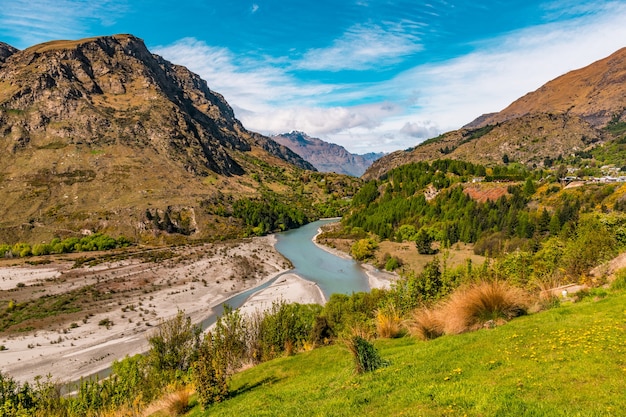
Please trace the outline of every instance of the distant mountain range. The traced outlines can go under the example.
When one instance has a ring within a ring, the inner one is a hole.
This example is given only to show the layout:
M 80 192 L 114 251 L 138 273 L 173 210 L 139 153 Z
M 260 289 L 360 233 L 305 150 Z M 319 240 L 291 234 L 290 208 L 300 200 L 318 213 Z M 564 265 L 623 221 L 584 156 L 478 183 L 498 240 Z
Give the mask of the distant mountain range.
M 384 155 L 384 153 L 369 153 L 361 155 L 351 153 L 342 146 L 324 141 L 318 138 L 309 137 L 305 132 L 291 131 L 293 132 L 272 136 L 272 139 L 278 143 L 287 147 L 313 165 L 319 172 L 334 172 L 353 176 L 360 177 L 373 162 Z
M 555 158 L 590 149 L 612 139 L 606 128 L 609 123 L 626 121 L 626 47 L 607 57 L 584 68 L 572 71 L 549 82 L 537 90 L 522 97 L 500 112 L 483 115 L 462 128 L 428 140 L 411 149 L 394 152 L 376 161 L 365 174 L 363 178 L 376 178 L 393 168 L 410 162 L 445 158 L 460 159 L 472 162 L 487 164 L 501 163 L 505 159 L 529 165 L 542 166 L 546 157 Z

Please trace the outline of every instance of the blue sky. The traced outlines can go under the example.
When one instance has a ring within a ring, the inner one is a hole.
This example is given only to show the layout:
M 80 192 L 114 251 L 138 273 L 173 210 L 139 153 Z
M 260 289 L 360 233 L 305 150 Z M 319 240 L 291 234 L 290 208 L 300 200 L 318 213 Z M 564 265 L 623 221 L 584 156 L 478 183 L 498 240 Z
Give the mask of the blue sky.
M 0 40 L 21 49 L 51 39 L 70 39 L 129 32 L 141 38 L 152 51 L 203 76 L 211 89 L 223 94 L 247 129 L 271 135 L 297 129 L 343 146 L 355 153 L 404 149 L 443 132 L 458 128 L 484 113 L 501 110 L 517 98 L 568 71 L 587 65 L 626 46 L 626 1 L 518 0 L 461 1 L 327 0 L 306 1 L 296 0 L 167 0 L 99 0 L 0 0 Z

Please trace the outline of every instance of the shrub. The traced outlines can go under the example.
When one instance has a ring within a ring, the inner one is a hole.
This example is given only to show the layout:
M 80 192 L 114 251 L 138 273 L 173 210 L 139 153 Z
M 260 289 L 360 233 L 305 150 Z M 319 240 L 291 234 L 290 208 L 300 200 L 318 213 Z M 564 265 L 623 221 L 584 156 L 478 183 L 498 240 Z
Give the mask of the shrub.
M 350 252 L 353 257 L 358 261 L 362 261 L 373 256 L 373 254 L 378 245 L 373 239 L 369 238 L 357 240 L 352 246 Z
M 192 324 L 190 317 L 185 317 L 184 312 L 179 310 L 175 317 L 160 324 L 156 333 L 148 339 L 151 349 L 149 355 L 151 364 L 157 372 L 163 372 L 168 373 L 170 377 L 177 372 L 185 372 L 190 368 L 191 364 L 195 359 L 200 339 L 201 328 L 199 326 Z
M 208 332 L 205 336 L 198 350 L 198 358 L 193 367 L 193 376 L 199 401 L 205 409 L 214 403 L 223 401 L 228 396 L 228 381 L 227 364 L 224 352 L 220 350 L 215 336 L 212 332 Z
M 165 397 L 165 408 L 168 412 L 170 416 L 179 416 L 185 414 L 190 408 L 191 389 L 188 387 L 182 387 L 171 393 Z
M 526 313 L 528 306 L 528 296 L 523 290 L 498 281 L 492 282 L 481 282 L 455 291 L 443 307 L 443 313 L 446 318 L 444 329 L 445 334 L 456 334 L 480 328 L 487 322 L 501 322 Z
M 302 347 L 303 343 L 309 339 L 315 322 L 315 317 L 319 315 L 321 307 L 317 305 L 287 304 L 283 301 L 273 303 L 272 308 L 269 310 L 258 324 L 257 333 L 259 339 L 257 345 L 258 350 L 255 354 L 258 360 L 259 354 L 261 360 L 269 360 L 279 355 L 284 352 L 289 353 L 293 353 L 297 350 Z
M 228 374 L 232 373 L 241 367 L 242 361 L 247 357 L 247 337 L 246 324 L 238 309 L 233 311 L 232 307 L 225 305 L 223 315 L 218 318 L 214 330 L 213 329 L 215 347 L 220 350 L 225 357 Z
M 109 318 L 105 318 L 105 319 L 100 320 L 98 324 L 99 326 L 103 326 L 107 328 L 108 330 L 114 324 Z
M 391 256 L 387 258 L 385 262 L 384 269 L 388 271 L 393 271 L 397 269 L 403 265 L 402 260 L 395 256 Z
M 623 268 L 615 272 L 615 278 L 609 287 L 613 290 L 625 290 L 626 288 L 626 268 Z
M 388 362 L 382 359 L 374 346 L 357 331 L 346 339 L 345 338 L 345 343 L 353 357 L 354 360 L 355 372 L 359 374 L 361 373 L 373 371 L 381 367 L 388 365 Z
M 335 336 L 326 316 L 317 316 L 310 335 L 309 342 L 314 345 L 319 345 L 328 344 L 334 336 Z
M 429 340 L 434 339 L 443 335 L 444 324 L 440 312 L 436 310 L 425 308 L 413 310 L 411 319 L 407 321 L 407 326 L 410 334 L 422 340 Z
M 375 311 L 375 321 L 377 336 L 385 338 L 394 338 L 398 337 L 402 334 L 401 321 L 400 317 L 394 305 L 390 304 L 384 308 L 379 309 Z

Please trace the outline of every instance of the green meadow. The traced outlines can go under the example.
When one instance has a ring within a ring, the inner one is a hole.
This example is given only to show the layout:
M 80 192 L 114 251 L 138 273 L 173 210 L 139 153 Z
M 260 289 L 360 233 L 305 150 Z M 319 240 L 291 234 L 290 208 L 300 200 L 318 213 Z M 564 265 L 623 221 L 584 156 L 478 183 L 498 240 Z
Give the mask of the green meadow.
M 566 416 L 623 416 L 626 411 L 626 294 L 600 291 L 587 296 L 577 303 L 564 303 L 550 310 L 517 318 L 502 326 L 458 335 L 445 336 L 427 342 L 410 337 L 375 340 L 374 344 L 382 357 L 391 363 L 373 372 L 358 375 L 354 373 L 353 360 L 347 348 L 340 343 L 263 363 L 233 376 L 230 386 L 231 394 L 227 400 L 203 410 L 198 405 L 189 412 L 189 416 Z

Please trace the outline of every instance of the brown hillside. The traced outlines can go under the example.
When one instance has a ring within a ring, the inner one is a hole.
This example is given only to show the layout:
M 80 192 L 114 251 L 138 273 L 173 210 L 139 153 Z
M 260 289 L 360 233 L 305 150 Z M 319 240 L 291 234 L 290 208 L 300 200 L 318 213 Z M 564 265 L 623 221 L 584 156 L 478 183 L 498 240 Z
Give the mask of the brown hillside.
M 526 95 L 517 100 L 500 112 L 484 119 L 476 127 L 494 124 L 529 114 L 541 112 L 546 113 L 565 113 L 581 117 L 595 127 L 604 127 L 615 115 L 619 115 L 623 120 L 625 116 L 626 100 L 626 48 L 623 48 L 608 57 L 583 68 L 572 71 L 549 82 L 537 90 Z
M 626 120 L 626 47 L 610 56 L 581 69 L 570 72 L 546 84 L 537 90 L 524 96 L 499 113 L 483 115 L 463 128 L 426 141 L 410 150 L 395 152 L 376 161 L 366 172 L 363 177 L 367 179 L 376 178 L 393 168 L 409 162 L 447 158 L 458 159 L 490 165 L 501 163 L 505 155 L 512 161 L 541 166 L 545 157 L 556 158 L 587 149 L 607 140 L 608 136 L 603 129 L 610 120 Z
M 20 51 L 0 44 L 0 55 L 6 58 L 0 66 L 0 242 L 50 238 L 61 233 L 75 233 L 83 230 L 122 233 L 130 237 L 152 233 L 155 228 L 161 232 L 203 237 L 228 234 L 237 224 L 217 219 L 211 207 L 221 208 L 235 196 L 257 196 L 261 179 L 265 188 L 280 191 L 286 186 L 276 181 L 276 176 L 298 179 L 300 169 L 314 169 L 311 165 L 288 149 L 261 135 L 247 131 L 235 117 L 232 109 L 221 95 L 211 90 L 199 76 L 148 51 L 142 40 L 130 35 L 117 35 L 72 41 L 53 41 Z M 265 176 L 271 170 L 275 178 Z

